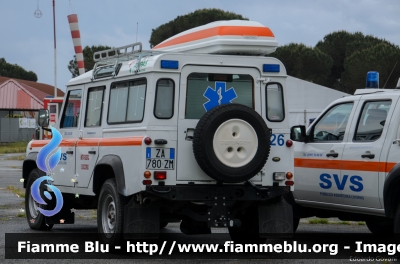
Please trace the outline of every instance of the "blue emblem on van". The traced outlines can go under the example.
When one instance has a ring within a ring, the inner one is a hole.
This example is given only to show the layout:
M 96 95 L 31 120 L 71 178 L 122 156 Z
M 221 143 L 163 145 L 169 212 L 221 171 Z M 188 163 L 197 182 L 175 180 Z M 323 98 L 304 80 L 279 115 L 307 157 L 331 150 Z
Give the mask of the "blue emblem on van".
M 62 141 L 62 137 L 59 131 L 51 126 L 52 138 L 49 143 L 44 146 L 39 152 L 37 156 L 37 161 L 36 161 L 38 168 L 47 173 L 50 174 L 57 165 L 62 158 L 61 148 L 57 148 Z M 63 203 L 63 197 L 59 189 L 50 183 L 54 180 L 49 176 L 42 176 L 34 181 L 31 187 L 31 194 L 34 200 L 38 203 L 44 205 L 48 205 L 41 196 L 40 190 L 40 186 L 43 181 L 47 181 L 46 182 L 47 187 L 51 189 L 55 196 L 56 200 L 56 207 L 52 210 L 47 210 L 40 208 L 37 209 L 44 215 L 48 217 L 56 214 L 62 209 Z M 48 200 L 52 200 L 51 194 L 46 190 L 44 190 L 44 195 Z
M 215 89 L 208 87 L 203 96 L 209 100 L 205 103 L 203 105 L 206 111 L 207 112 L 213 108 L 219 105 L 231 103 L 232 101 L 233 100 L 237 98 L 237 95 L 233 87 L 229 88 L 231 89 L 226 90 L 226 82 L 215 82 Z

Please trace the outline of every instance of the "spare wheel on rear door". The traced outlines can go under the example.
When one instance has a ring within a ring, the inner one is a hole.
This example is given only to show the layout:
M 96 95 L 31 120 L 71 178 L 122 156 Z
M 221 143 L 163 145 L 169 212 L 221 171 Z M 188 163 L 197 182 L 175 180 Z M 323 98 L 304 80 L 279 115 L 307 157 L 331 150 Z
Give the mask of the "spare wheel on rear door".
M 255 176 L 263 167 L 267 161 L 270 149 L 270 131 L 262 117 L 253 109 L 241 104 L 224 104 L 216 107 L 204 114 L 198 123 L 195 129 L 193 139 L 193 150 L 196 161 L 204 172 L 215 180 L 228 183 L 236 183 L 248 180 Z

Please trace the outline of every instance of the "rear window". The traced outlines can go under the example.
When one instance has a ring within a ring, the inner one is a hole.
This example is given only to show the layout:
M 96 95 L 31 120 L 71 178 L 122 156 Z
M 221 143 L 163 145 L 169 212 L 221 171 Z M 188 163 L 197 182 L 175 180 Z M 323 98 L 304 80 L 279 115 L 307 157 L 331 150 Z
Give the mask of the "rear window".
M 245 105 L 254 109 L 254 101 L 253 91 L 254 81 L 251 75 L 245 74 L 226 74 L 204 73 L 191 73 L 188 77 L 185 119 L 200 119 L 206 112 L 219 105 L 229 103 L 236 103 Z
M 144 110 L 146 87 L 146 80 L 142 79 L 143 80 L 128 81 L 124 82 L 114 83 L 111 85 L 110 94 L 109 104 L 108 119 L 108 123 L 124 123 L 141 122 L 143 118 L 144 114 Z

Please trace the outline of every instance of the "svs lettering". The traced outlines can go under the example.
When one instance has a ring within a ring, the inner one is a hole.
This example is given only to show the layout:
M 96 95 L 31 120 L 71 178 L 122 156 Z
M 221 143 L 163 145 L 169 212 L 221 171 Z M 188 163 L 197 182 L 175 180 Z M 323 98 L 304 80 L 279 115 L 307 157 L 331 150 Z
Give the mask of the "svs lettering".
M 320 180 L 321 182 L 319 184 L 321 188 L 326 189 L 330 189 L 334 183 L 337 186 L 338 190 L 344 190 L 345 187 L 349 180 L 349 189 L 355 192 L 360 192 L 363 190 L 363 186 L 362 182 L 363 180 L 361 176 L 354 175 L 354 176 L 343 175 L 343 178 L 340 180 L 339 176 L 336 174 L 332 174 L 332 177 L 330 174 L 324 173 L 320 175 Z

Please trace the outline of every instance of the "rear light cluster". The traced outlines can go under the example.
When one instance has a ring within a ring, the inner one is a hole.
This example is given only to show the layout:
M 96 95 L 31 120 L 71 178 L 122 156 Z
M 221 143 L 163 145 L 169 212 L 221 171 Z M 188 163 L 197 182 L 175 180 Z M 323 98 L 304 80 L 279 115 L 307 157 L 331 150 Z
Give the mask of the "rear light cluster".
M 286 175 L 286 179 L 288 179 L 285 183 L 286 186 L 293 186 L 294 184 L 293 177 L 293 173 L 289 172 L 287 172 Z
M 273 175 L 273 180 L 276 181 L 281 181 L 286 180 L 285 183 L 285 185 L 289 186 L 293 186 L 294 185 L 293 178 L 293 173 L 289 172 L 285 173 L 286 172 L 274 172 Z
M 154 179 L 157 180 L 166 180 L 167 178 L 167 172 L 165 171 L 155 171 L 154 174 Z M 151 179 L 152 173 L 149 171 L 145 171 L 144 174 L 144 178 L 146 178 L 146 180 L 143 180 L 143 185 L 150 185 L 152 184 L 152 180 Z

